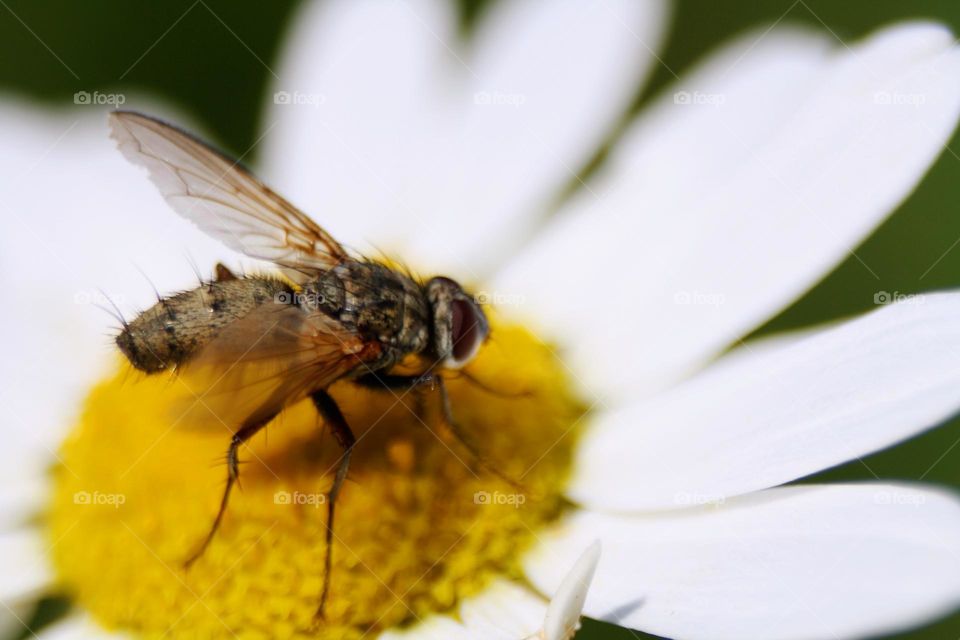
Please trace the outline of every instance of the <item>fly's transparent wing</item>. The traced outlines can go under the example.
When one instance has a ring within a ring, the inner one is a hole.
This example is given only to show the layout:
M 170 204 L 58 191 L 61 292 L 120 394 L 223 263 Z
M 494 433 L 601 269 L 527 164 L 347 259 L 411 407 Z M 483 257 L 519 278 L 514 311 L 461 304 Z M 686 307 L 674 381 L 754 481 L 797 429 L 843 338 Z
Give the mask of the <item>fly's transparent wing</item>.
M 272 262 L 282 267 L 291 278 L 301 283 L 349 258 L 342 246 L 307 216 L 256 178 L 242 166 L 199 140 L 175 127 L 145 115 L 127 111 L 114 111 L 109 117 L 111 133 L 125 157 L 133 163 L 146 167 L 151 179 L 174 210 L 229 247 L 251 257 Z
M 224 328 L 206 347 L 176 370 L 182 381 L 191 391 L 187 407 L 177 407 L 176 411 L 186 425 L 203 424 L 217 428 L 237 429 L 243 424 L 270 418 L 284 408 L 327 386 L 376 359 L 381 354 L 381 344 L 374 342 L 366 342 L 334 320 L 318 312 L 307 312 L 298 306 L 267 303 Z

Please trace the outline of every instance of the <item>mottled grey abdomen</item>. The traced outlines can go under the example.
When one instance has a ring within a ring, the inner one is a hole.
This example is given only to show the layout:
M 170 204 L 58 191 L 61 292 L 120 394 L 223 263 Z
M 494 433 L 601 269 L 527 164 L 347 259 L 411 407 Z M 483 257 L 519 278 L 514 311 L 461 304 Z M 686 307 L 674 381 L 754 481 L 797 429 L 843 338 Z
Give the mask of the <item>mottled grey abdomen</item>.
M 266 303 L 294 303 L 294 296 L 290 286 L 278 280 L 263 278 L 243 278 L 232 280 L 216 281 L 163 299 L 128 324 L 116 339 L 116 343 L 134 367 L 147 373 L 156 373 L 182 364 L 206 345 L 225 327 L 248 314 L 252 310 Z

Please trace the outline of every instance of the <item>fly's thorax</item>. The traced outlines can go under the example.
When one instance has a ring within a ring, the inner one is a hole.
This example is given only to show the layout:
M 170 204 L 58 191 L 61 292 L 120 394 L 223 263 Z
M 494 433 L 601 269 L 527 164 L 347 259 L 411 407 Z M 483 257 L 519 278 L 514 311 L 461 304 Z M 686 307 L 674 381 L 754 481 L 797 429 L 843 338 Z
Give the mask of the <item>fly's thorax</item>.
M 393 359 L 397 360 L 408 354 L 421 352 L 428 346 L 430 331 L 429 326 L 430 318 L 429 307 L 422 288 L 409 277 L 384 265 L 371 262 L 350 261 L 339 265 L 322 275 L 317 281 L 304 286 L 302 293 L 304 302 L 325 313 L 367 339 L 377 340 L 392 352 Z
M 148 373 L 155 373 L 183 363 L 211 341 L 223 328 L 248 314 L 252 310 L 264 304 L 290 304 L 293 300 L 293 290 L 282 281 L 264 278 L 242 278 L 232 280 L 216 281 L 164 298 L 131 321 L 116 338 L 117 345 L 135 368 Z

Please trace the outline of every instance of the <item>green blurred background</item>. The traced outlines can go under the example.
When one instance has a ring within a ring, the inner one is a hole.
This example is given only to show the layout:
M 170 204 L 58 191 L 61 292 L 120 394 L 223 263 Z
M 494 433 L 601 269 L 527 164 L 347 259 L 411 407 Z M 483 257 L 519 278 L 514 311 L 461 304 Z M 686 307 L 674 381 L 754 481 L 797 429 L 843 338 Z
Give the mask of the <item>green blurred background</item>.
M 235 152 L 248 149 L 255 139 L 270 72 L 300 1 L 255 2 L 232 0 L 168 0 L 164 2 L 123 2 L 104 0 L 0 0 L 0 90 L 68 108 L 76 91 L 147 91 L 193 114 L 225 149 Z M 833 319 L 873 308 L 873 295 L 879 291 L 910 293 L 960 285 L 960 225 L 960 157 L 948 149 L 916 192 L 857 252 L 870 269 L 851 257 L 804 298 L 760 330 L 764 333 Z M 725 39 L 742 30 L 775 22 L 808 24 L 848 41 L 894 20 L 935 18 L 960 33 L 960 3 L 955 0 L 782 0 L 752 1 L 680 0 L 674 4 L 670 34 L 651 84 L 637 92 L 633 112 L 673 78 L 668 68 L 679 74 Z M 960 419 L 899 447 L 822 474 L 806 481 L 884 479 L 921 480 L 960 487 Z M 577 640 L 650 638 L 642 634 L 588 621 Z M 928 628 L 896 638 L 960 638 L 960 614 Z M 465 30 L 483 9 L 484 1 L 460 0 Z M 64 611 L 66 604 L 53 600 L 46 602 L 35 621 L 39 624 Z M 949 145 L 960 152 L 956 135 Z

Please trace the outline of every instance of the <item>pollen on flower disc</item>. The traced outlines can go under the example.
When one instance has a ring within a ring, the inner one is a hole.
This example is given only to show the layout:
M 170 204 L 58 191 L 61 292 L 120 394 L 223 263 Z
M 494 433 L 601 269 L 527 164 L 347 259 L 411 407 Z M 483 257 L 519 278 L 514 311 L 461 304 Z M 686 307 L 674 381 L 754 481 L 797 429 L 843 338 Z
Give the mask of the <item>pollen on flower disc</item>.
M 584 407 L 574 398 L 554 352 L 519 327 L 496 326 L 492 338 L 468 370 L 471 376 L 507 395 L 495 395 L 462 378 L 450 377 L 448 384 L 455 416 L 492 463 L 508 477 L 523 479 L 521 491 L 483 469 L 440 423 L 436 394 L 426 393 L 421 423 L 413 396 L 364 390 L 342 382 L 330 389 L 359 440 L 337 508 L 331 589 L 323 623 L 314 619 L 323 583 L 326 519 L 325 497 L 340 450 L 308 401 L 289 408 L 241 451 L 240 488 L 233 493 L 222 527 L 204 555 L 187 570 L 182 565 L 209 529 L 227 476 L 223 458 L 232 432 L 229 426 L 212 418 L 201 428 L 179 422 L 172 408 L 191 394 L 175 376 L 144 377 L 125 368 L 92 390 L 79 423 L 62 446 L 46 520 L 54 563 L 65 589 L 104 626 L 158 638 L 308 637 L 354 639 L 452 609 L 461 598 L 479 592 L 497 574 L 518 575 L 520 555 L 534 543 L 536 530 L 559 516 L 564 504 L 561 496 Z

